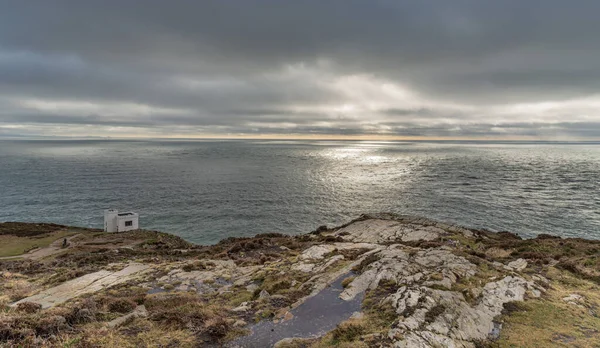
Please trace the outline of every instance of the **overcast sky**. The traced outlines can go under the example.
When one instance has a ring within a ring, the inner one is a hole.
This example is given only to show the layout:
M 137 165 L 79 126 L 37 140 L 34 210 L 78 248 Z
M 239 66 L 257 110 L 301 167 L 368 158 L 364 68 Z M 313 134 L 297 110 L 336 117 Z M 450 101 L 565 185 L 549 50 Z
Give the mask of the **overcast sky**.
M 482 138 L 600 139 L 600 0 L 443 0 L 435 1 L 323 0 L 265 1 L 243 0 L 166 0 L 100 0 L 96 1 L 0 0 L 0 136 L 102 136 L 187 137 L 210 136 L 370 136 Z

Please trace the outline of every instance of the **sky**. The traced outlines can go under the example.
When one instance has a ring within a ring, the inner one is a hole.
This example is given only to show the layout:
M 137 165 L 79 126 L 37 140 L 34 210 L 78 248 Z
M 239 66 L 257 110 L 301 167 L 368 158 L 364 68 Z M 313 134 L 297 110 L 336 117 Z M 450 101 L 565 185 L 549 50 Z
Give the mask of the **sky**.
M 594 0 L 367 0 L 189 0 L 89 0 L 0 0 L 0 137 L 198 137 L 432 139 L 489 139 L 600 140 L 600 1 Z

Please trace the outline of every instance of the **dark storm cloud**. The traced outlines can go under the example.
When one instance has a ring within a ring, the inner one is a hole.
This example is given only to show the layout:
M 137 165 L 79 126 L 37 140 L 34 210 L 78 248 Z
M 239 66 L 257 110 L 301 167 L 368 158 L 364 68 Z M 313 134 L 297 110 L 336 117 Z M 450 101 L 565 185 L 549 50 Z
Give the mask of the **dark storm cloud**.
M 500 134 L 599 136 L 600 115 L 594 112 L 600 81 L 599 1 L 578 0 L 486 1 L 479 0 L 429 1 L 354 0 L 316 1 L 229 1 L 127 1 L 7 1 L 0 1 L 0 123 L 21 127 L 28 124 L 43 125 L 50 133 L 52 125 L 131 127 L 133 133 L 153 129 L 166 132 L 176 127 L 193 126 L 187 131 L 247 133 L 284 133 L 383 134 L 445 136 Z M 404 100 L 379 88 L 386 83 L 411 92 Z M 557 104 L 551 108 L 523 108 L 507 112 L 514 105 L 530 105 L 550 101 Z M 568 100 L 584 100 L 560 106 Z M 358 82 L 344 78 L 358 76 Z

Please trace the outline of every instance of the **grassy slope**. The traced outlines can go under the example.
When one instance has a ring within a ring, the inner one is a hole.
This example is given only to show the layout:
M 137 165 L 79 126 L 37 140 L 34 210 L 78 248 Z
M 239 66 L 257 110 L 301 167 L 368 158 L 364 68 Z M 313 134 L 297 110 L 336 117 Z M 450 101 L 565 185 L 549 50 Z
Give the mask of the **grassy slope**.
M 19 237 L 12 235 L 0 235 L 0 257 L 15 256 L 23 254 L 30 250 L 49 246 L 54 241 L 76 234 L 76 232 L 70 231 L 59 231 L 34 237 Z
M 600 286 L 596 283 L 578 278 L 568 272 L 551 268 L 548 273 L 553 282 L 552 288 L 540 299 L 531 300 L 519 305 L 519 309 L 504 318 L 504 327 L 499 341 L 491 346 L 504 348 L 516 347 L 600 347 Z M 570 304 L 562 299 L 572 294 L 577 294 L 583 296 L 584 300 L 577 304 Z

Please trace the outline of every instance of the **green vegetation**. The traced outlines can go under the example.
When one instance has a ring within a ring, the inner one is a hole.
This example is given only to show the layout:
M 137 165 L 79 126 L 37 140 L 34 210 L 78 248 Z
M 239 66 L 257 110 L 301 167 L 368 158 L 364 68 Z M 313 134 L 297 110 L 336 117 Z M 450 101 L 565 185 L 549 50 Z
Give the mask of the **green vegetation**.
M 341 284 L 343 288 L 347 288 L 354 280 L 357 277 L 353 276 L 351 276 L 342 280 Z
M 366 333 L 366 329 L 363 325 L 351 323 L 346 323 L 340 325 L 334 329 L 331 333 L 331 344 L 337 345 L 341 342 L 352 342 L 356 340 Z
M 251 301 L 255 295 L 251 292 L 243 289 L 234 288 L 231 292 L 222 294 L 222 298 L 226 300 L 228 305 L 232 307 L 236 307 L 245 302 Z
M 42 234 L 30 237 L 20 237 L 12 235 L 0 235 L 0 257 L 8 257 L 21 255 L 33 249 L 46 247 L 56 241 L 60 241 L 64 238 L 76 234 L 76 232 L 70 231 L 57 231 L 55 232 L 51 232 L 47 234 Z
M 360 274 L 366 270 L 369 265 L 379 260 L 381 256 L 376 253 L 371 253 L 373 254 L 368 255 L 365 259 L 361 261 L 361 263 L 353 268 L 352 271 L 358 274 Z
M 567 346 L 576 347 L 600 347 L 600 287 L 595 283 L 578 278 L 568 272 L 550 268 L 547 275 L 555 281 L 553 287 L 547 292 L 543 298 L 531 300 L 518 304 L 518 308 L 510 310 L 500 319 L 504 321 L 504 326 L 499 340 L 488 345 L 496 348 L 521 347 L 563 347 Z M 570 303 L 562 299 L 573 294 L 580 295 L 582 300 Z

